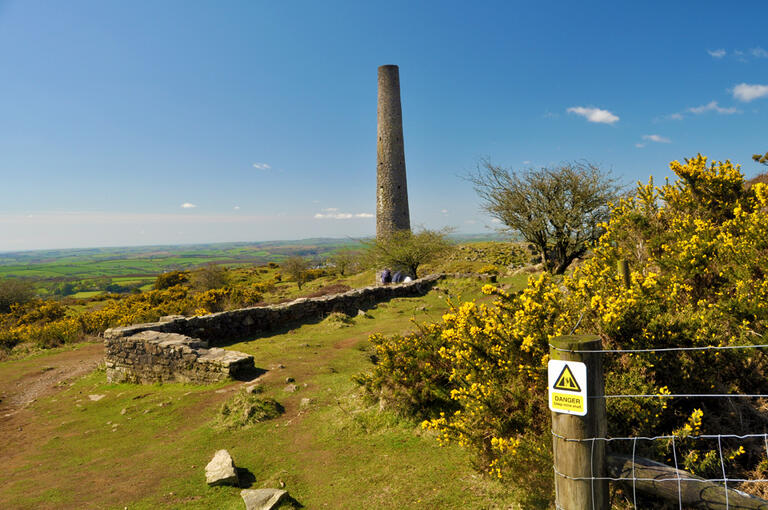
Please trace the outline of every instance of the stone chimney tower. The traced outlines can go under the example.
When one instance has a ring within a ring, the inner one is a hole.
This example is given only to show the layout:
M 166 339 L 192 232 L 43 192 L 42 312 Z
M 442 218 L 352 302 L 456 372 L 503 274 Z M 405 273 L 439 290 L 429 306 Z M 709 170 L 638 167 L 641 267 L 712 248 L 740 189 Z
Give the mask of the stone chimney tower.
M 385 65 L 378 68 L 378 102 L 377 119 L 378 123 L 377 160 L 377 202 L 376 233 L 377 239 L 381 239 L 391 232 L 398 230 L 410 230 L 410 222 L 407 189 L 400 94 L 399 69 L 397 65 Z

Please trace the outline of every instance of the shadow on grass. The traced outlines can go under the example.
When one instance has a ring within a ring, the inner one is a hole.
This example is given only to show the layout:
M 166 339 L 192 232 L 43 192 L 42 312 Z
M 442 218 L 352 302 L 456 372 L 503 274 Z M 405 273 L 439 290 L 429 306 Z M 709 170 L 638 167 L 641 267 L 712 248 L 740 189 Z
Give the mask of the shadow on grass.
M 283 499 L 280 505 L 275 510 L 279 510 L 300 509 L 305 507 L 295 499 L 289 495 Z
M 245 489 L 251 488 L 256 479 L 255 475 L 247 468 L 236 467 L 236 470 L 240 488 Z
M 238 371 L 233 377 L 233 379 L 243 382 L 249 382 L 254 380 L 258 378 L 267 373 L 267 370 L 262 368 L 254 367 L 253 369 Z

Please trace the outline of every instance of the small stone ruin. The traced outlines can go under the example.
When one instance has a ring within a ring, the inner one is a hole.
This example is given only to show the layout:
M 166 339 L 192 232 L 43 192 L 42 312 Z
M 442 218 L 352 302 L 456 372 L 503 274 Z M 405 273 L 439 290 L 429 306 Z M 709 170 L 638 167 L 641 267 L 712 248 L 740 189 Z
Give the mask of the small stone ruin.
M 208 342 L 176 333 L 165 333 L 154 331 L 144 331 L 130 336 L 110 338 L 106 340 L 106 373 L 108 382 L 131 382 L 135 383 L 178 382 L 204 384 L 239 378 L 255 370 L 253 356 L 241 352 L 216 348 L 209 348 Z

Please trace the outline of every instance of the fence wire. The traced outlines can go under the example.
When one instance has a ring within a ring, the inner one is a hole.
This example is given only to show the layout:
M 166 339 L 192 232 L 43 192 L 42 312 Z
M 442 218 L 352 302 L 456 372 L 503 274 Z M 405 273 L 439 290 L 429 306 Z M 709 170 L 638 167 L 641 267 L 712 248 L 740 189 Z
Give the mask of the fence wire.
M 762 439 L 765 445 L 766 457 L 768 459 L 768 433 L 754 434 L 706 434 L 682 437 L 673 435 L 665 435 L 641 437 L 605 437 L 583 438 L 569 438 L 552 432 L 552 436 L 563 441 L 572 442 L 591 443 L 590 454 L 591 458 L 590 467 L 590 476 L 575 476 L 561 472 L 553 466 L 554 474 L 559 478 L 576 481 L 588 481 L 591 485 L 592 498 L 594 507 L 594 481 L 621 482 L 625 483 L 632 482 L 632 504 L 637 510 L 637 482 L 676 482 L 678 489 L 678 508 L 683 510 L 682 492 L 682 485 L 692 483 L 699 484 L 716 483 L 723 484 L 726 509 L 731 508 L 729 498 L 729 483 L 768 483 L 768 478 L 739 478 L 729 477 L 726 473 L 722 441 L 724 439 Z M 682 477 L 677 458 L 677 439 L 712 440 L 717 440 L 717 447 L 722 477 L 708 478 L 693 476 Z M 637 441 L 671 440 L 672 454 L 675 470 L 675 476 L 668 476 L 644 477 L 636 475 L 637 455 Z M 624 441 L 632 441 L 631 467 L 632 474 L 630 479 L 619 476 L 595 476 L 594 455 L 594 444 L 599 441 L 609 442 Z M 556 508 L 563 510 L 568 510 L 557 504 Z M 557 499 L 557 484 L 555 484 L 556 495 Z
M 590 481 L 591 487 L 593 510 L 595 503 L 595 481 L 621 482 L 626 483 L 630 481 L 625 477 L 595 476 L 594 461 L 594 444 L 599 441 L 607 443 L 625 441 L 632 441 L 632 449 L 631 462 L 632 502 L 635 510 L 637 510 L 637 482 L 676 482 L 678 490 L 678 508 L 683 510 L 682 489 L 683 483 L 715 483 L 722 484 L 725 497 L 725 509 L 730 510 L 729 490 L 728 483 L 767 483 L 768 478 L 729 478 L 726 472 L 722 443 L 724 439 L 733 440 L 762 439 L 765 447 L 766 459 L 768 459 L 768 433 L 728 434 L 700 434 L 684 436 L 671 435 L 617 437 L 569 438 L 551 431 L 553 437 L 566 442 L 590 442 L 590 476 L 574 476 L 558 471 L 555 465 L 553 469 L 556 478 L 578 481 Z M 719 460 L 722 476 L 717 478 L 689 477 L 682 477 L 677 458 L 677 439 L 716 440 Z M 675 477 L 638 477 L 636 473 L 637 457 L 637 441 L 658 441 L 660 440 L 671 441 L 672 455 L 675 471 Z M 562 348 L 549 344 L 551 349 L 560 352 L 594 354 L 620 354 L 657 353 L 754 349 L 767 349 L 768 344 L 657 348 L 635 349 L 593 349 L 583 350 Z M 600 396 L 587 396 L 591 399 L 647 398 L 768 398 L 768 394 L 726 393 L 683 394 L 666 393 L 662 394 L 612 394 Z M 555 486 L 556 503 L 555 508 L 559 510 L 567 510 L 559 504 L 557 482 Z

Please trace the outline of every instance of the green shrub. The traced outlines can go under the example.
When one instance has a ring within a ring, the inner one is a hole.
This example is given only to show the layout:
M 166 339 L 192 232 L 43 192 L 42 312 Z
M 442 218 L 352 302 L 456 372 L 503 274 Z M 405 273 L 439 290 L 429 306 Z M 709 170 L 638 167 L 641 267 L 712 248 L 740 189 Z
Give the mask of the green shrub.
M 22 305 L 32 300 L 34 296 L 34 290 L 32 284 L 27 281 L 14 278 L 6 278 L 0 281 L 0 313 L 6 313 L 10 312 L 13 305 Z
M 328 325 L 335 328 L 339 328 L 348 327 L 354 325 L 354 319 L 348 315 L 344 313 L 340 312 L 333 312 L 326 317 L 323 322 Z
M 246 428 L 260 422 L 279 417 L 284 411 L 284 407 L 272 398 L 263 398 L 251 393 L 241 390 L 223 404 L 219 410 L 214 422 L 216 428 L 231 430 Z
M 222 288 L 227 286 L 229 278 L 229 273 L 226 267 L 213 263 L 209 263 L 202 267 L 192 272 L 190 276 L 191 286 L 198 291 L 205 291 Z
M 181 285 L 189 281 L 189 271 L 169 271 L 161 274 L 157 276 L 154 286 L 155 289 L 160 290 L 166 289 L 177 285 Z
M 370 335 L 369 340 L 374 348 L 375 366 L 370 372 L 356 375 L 353 379 L 364 388 L 366 395 L 372 400 L 379 401 L 404 416 L 422 419 L 438 417 L 441 412 L 458 408 L 450 397 L 450 386 L 449 367 L 439 352 L 447 346 L 442 334 L 442 328 L 435 324 L 419 326 L 419 331 L 404 336 L 396 335 L 387 337 L 380 334 Z

